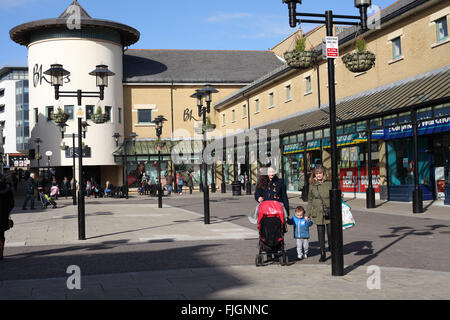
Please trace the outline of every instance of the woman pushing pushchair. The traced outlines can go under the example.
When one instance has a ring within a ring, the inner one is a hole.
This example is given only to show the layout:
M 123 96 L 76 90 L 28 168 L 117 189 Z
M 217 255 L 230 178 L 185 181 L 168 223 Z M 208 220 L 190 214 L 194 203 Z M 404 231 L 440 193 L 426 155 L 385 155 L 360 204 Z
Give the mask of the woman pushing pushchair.
M 259 253 L 256 257 L 255 264 L 259 266 L 264 264 L 264 258 L 263 254 L 267 254 L 267 260 L 272 260 L 279 258 L 280 263 L 283 265 L 287 264 L 287 258 L 284 247 L 284 235 L 287 231 L 285 224 L 289 214 L 289 204 L 286 191 L 283 180 L 278 177 L 274 168 L 270 166 L 261 168 L 261 174 L 258 180 L 255 193 L 255 200 L 259 203 L 256 210 L 258 218 L 259 242 Z

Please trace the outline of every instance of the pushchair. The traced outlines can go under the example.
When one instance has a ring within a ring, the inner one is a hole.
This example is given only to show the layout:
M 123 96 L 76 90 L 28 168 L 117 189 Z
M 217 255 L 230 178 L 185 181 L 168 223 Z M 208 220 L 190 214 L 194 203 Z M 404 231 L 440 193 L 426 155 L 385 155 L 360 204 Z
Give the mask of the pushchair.
M 284 234 L 286 233 L 286 226 L 285 226 L 287 215 L 283 204 L 277 201 L 269 200 L 271 201 L 264 201 L 259 204 L 256 209 L 258 218 L 259 242 L 258 241 L 259 252 L 256 256 L 255 261 L 256 266 L 263 266 L 265 262 L 264 259 L 264 255 L 266 255 L 266 261 L 272 260 L 273 261 L 278 260 L 281 265 L 287 265 L 288 261 L 288 258 L 285 251 Z
M 53 205 L 52 206 L 52 208 L 57 208 L 57 205 L 55 201 L 49 196 L 42 191 L 39 192 L 39 193 L 41 204 L 43 209 L 46 209 L 49 204 Z

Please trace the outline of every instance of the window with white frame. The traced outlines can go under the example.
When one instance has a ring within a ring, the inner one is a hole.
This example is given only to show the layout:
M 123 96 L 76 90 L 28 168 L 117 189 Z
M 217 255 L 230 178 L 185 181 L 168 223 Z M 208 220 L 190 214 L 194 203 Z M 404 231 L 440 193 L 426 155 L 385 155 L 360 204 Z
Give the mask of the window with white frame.
M 285 86 L 286 90 L 286 101 L 290 101 L 291 99 L 291 86 L 290 84 Z
M 236 120 L 236 113 L 234 108 L 232 111 L 232 122 L 235 122 Z
M 401 57 L 402 55 L 401 38 L 400 36 L 391 40 L 392 43 L 393 59 L 397 59 Z
M 259 113 L 260 112 L 259 99 L 255 99 L 255 113 Z
M 242 107 L 242 112 L 243 116 L 241 117 L 246 118 L 247 116 L 247 106 L 244 104 Z
M 139 109 L 137 110 L 138 114 L 138 123 L 141 124 L 147 124 L 152 123 L 152 109 Z
M 275 107 L 274 106 L 274 93 L 272 92 L 270 93 L 269 94 L 269 108 Z
M 311 93 L 311 76 L 307 76 L 306 78 L 305 76 L 305 94 Z
M 222 125 L 225 126 L 226 124 L 226 115 L 224 112 L 222 115 Z
M 444 41 L 448 39 L 448 38 L 447 17 L 445 16 L 435 21 L 436 27 L 436 32 L 437 42 L 439 43 Z

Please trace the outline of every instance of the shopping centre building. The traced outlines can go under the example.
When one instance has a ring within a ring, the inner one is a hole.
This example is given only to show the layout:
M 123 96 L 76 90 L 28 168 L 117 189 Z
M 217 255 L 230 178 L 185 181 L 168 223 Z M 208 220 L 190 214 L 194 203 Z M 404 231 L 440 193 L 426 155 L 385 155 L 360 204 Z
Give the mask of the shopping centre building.
M 138 30 L 120 23 L 92 18 L 75 0 L 58 18 L 34 21 L 17 26 L 10 31 L 12 41 L 28 47 L 30 131 L 30 151 L 37 153 L 33 140 L 41 138 L 40 151 L 53 150 L 52 163 L 59 177 L 72 175 L 71 134 L 77 132 L 76 115 L 78 108 L 76 99 L 63 97 L 55 101 L 54 90 L 44 72 L 57 62 L 72 74 L 64 79 L 62 90 L 96 91 L 95 78 L 89 75 L 96 65 L 104 64 L 116 74 L 111 77 L 102 102 L 97 98 L 83 98 L 82 105 L 85 120 L 90 124 L 84 140 L 86 146 L 85 177 L 94 177 L 103 184 L 108 180 L 117 185 L 123 184 L 122 173 L 125 153 L 128 173 L 143 163 L 147 175 L 155 180 L 157 154 L 155 126 L 151 121 L 161 114 L 166 118 L 161 138 L 167 143 L 162 149 L 163 160 L 162 171 L 193 171 L 198 183 L 200 172 L 201 144 L 196 143 L 201 137 L 196 128 L 201 126 L 193 93 L 208 84 L 220 91 L 212 96 L 213 102 L 209 119 L 217 127 L 209 136 L 229 137 L 260 130 L 279 130 L 279 168 L 289 191 L 297 191 L 303 188 L 304 177 L 318 161 L 330 167 L 330 139 L 326 61 L 320 57 L 312 68 L 295 69 L 284 62 L 284 52 L 291 49 L 302 31 L 297 31 L 268 51 L 146 50 L 128 49 L 141 37 Z M 362 74 L 349 72 L 340 58 L 335 60 L 339 159 L 339 174 L 342 192 L 364 197 L 367 184 L 368 151 L 372 156 L 372 175 L 378 199 L 411 201 L 414 168 L 418 167 L 420 184 L 424 199 L 443 199 L 450 205 L 450 64 L 448 26 L 450 7 L 446 1 L 428 0 L 400 0 L 379 13 L 378 26 L 360 35 L 356 27 L 348 28 L 336 27 L 340 56 L 353 51 L 356 37 L 363 36 L 369 50 L 376 54 L 376 65 Z M 254 184 L 261 163 L 248 156 L 237 165 L 233 165 L 235 158 L 232 153 L 213 166 L 208 180 L 220 185 L 223 178 L 228 185 L 242 173 L 246 173 Z M 59 150 L 63 142 L 58 128 L 50 118 L 50 113 L 60 106 L 69 116 L 65 142 L 69 149 Z M 181 164 L 172 162 L 173 148 L 181 141 L 192 141 L 191 162 Z M 322 25 L 303 35 L 316 52 L 321 52 L 325 29 Z M 413 163 L 412 114 L 416 114 L 419 122 L 419 162 L 417 166 Z M 109 116 L 106 124 L 93 124 L 90 116 L 99 105 Z M 234 151 L 250 149 L 252 142 L 247 139 L 247 144 L 234 143 Z M 68 24 L 73 12 L 79 12 L 79 27 Z M 112 136 L 117 132 L 121 136 L 118 145 Z M 369 130 L 372 136 L 372 143 L 369 147 L 367 139 Z M 30 167 L 37 168 L 37 161 L 33 160 Z M 132 133 L 138 134 L 131 140 Z

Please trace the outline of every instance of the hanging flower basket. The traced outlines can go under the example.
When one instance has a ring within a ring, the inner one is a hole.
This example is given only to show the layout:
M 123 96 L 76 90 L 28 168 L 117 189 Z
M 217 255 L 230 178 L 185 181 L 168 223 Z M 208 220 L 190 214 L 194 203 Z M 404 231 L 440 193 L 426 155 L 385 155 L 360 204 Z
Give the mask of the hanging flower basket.
M 375 54 L 369 51 L 363 52 L 354 52 L 348 53 L 341 58 L 348 70 L 355 73 L 363 72 L 367 71 L 372 68 L 375 64 Z
M 66 145 L 65 146 L 65 142 L 64 144 L 60 146 L 60 149 L 64 151 L 68 149 L 70 147 Z
M 35 158 L 35 160 L 41 160 L 42 159 L 42 155 L 40 153 L 36 153 Z
M 356 51 L 348 53 L 342 57 L 342 61 L 350 72 L 358 73 L 367 71 L 372 68 L 375 64 L 375 54 L 371 52 L 366 49 L 366 42 L 361 38 L 357 38 L 355 44 Z
M 91 114 L 91 119 L 94 123 L 99 124 L 100 124 L 104 123 L 108 121 L 108 114 L 104 113 L 106 114 L 101 113 Z
M 313 66 L 316 58 L 316 53 L 313 51 L 309 51 L 305 50 L 306 46 L 306 40 L 305 36 L 300 38 L 296 39 L 294 48 L 292 51 L 288 51 L 284 53 L 284 57 L 288 65 L 294 68 L 300 69 L 309 68 Z
M 69 117 L 69 114 L 64 113 L 62 109 L 60 108 L 58 108 L 58 112 L 54 113 L 50 113 L 50 119 L 54 121 L 54 122 L 58 124 L 65 123 L 66 123 Z
M 294 68 L 301 69 L 309 68 L 313 66 L 316 58 L 316 53 L 313 51 L 300 51 L 294 50 L 292 51 L 288 51 L 284 53 L 284 57 L 288 65 Z
M 108 114 L 104 113 L 102 113 L 102 110 L 100 106 L 98 106 L 96 112 L 96 113 L 91 115 L 91 119 L 94 123 L 99 124 L 100 124 L 104 123 L 108 121 Z

